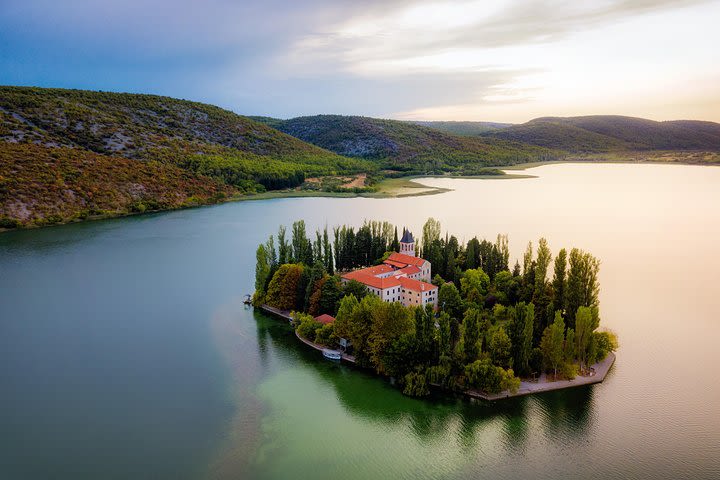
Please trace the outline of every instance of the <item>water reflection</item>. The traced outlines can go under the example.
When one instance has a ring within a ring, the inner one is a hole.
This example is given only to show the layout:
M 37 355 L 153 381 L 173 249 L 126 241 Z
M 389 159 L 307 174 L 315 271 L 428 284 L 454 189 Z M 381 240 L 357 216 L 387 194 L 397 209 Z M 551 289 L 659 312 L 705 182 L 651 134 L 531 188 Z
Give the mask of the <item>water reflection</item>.
M 467 399 L 461 396 L 440 393 L 424 399 L 406 397 L 386 380 L 364 370 L 323 360 L 319 353 L 299 343 L 289 327 L 280 321 L 255 312 L 259 343 L 263 341 L 262 352 L 269 347 L 263 342 L 271 342 L 274 353 L 289 358 L 294 368 L 302 368 L 309 371 L 324 384 L 331 386 L 338 401 L 350 416 L 388 428 L 407 426 L 415 437 L 425 444 L 432 444 L 452 432 L 458 445 L 467 451 L 475 450 L 487 438 L 500 432 L 501 442 L 509 453 L 524 452 L 531 428 L 539 427 L 543 430 L 532 432 L 559 441 L 566 440 L 568 436 L 577 437 L 584 435 L 591 426 L 593 415 L 593 387 L 582 387 L 528 397 L 521 397 L 493 403 Z

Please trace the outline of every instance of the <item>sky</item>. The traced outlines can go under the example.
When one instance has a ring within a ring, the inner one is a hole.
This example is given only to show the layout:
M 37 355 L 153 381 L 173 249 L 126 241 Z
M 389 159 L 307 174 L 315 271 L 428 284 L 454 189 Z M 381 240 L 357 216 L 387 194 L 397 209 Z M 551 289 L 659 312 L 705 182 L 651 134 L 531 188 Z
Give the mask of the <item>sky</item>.
M 284 118 L 324 113 L 349 114 L 412 120 L 470 120 L 521 123 L 537 117 L 606 114 L 630 115 L 658 120 L 689 119 L 720 121 L 720 0 L 464 0 L 460 1 L 292 0 L 238 1 L 223 0 L 0 0 L 0 84 L 160 94 L 215 104 L 242 114 Z

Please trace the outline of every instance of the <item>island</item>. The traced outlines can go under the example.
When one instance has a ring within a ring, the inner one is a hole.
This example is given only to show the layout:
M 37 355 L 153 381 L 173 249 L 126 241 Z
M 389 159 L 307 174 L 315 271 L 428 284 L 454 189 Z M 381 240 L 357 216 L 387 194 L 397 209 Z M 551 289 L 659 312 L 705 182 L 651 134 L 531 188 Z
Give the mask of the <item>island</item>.
M 490 400 L 601 382 L 613 364 L 618 343 L 614 332 L 600 329 L 598 259 L 581 249 L 561 249 L 554 257 L 545 238 L 539 239 L 536 250 L 530 241 L 521 261 L 511 267 L 507 235 L 499 234 L 493 242 L 475 237 L 463 244 L 453 235 L 442 236 L 440 222 L 430 217 L 424 225 L 419 243 L 410 231 L 404 228 L 400 238 L 396 227 L 387 222 L 367 221 L 358 229 L 345 225 L 332 228 L 332 242 L 327 227 L 309 239 L 304 220 L 295 221 L 290 232 L 284 227 L 257 248 L 254 305 L 290 321 L 300 341 L 350 363 L 390 378 L 409 396 L 426 396 L 434 389 Z

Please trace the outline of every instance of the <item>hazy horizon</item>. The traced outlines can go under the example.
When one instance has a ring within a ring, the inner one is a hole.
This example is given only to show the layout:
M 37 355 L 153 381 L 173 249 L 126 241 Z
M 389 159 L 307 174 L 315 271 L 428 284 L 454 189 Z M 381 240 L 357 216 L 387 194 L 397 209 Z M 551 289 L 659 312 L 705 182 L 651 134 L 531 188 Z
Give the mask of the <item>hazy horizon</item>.
M 284 118 L 322 114 L 358 115 L 405 120 L 521 123 L 542 116 L 620 115 L 658 120 L 693 120 L 720 121 L 720 33 L 714 25 L 720 14 L 719 0 L 605 0 L 591 4 L 556 0 L 541 3 L 508 0 L 440 2 L 405 1 L 363 2 L 313 0 L 301 3 L 273 0 L 260 4 L 214 0 L 199 5 L 183 0 L 168 4 L 162 1 L 112 0 L 99 4 L 86 0 L 58 3 L 47 0 L 7 0 L 0 5 L 0 84 L 157 94 L 214 104 L 241 114 Z

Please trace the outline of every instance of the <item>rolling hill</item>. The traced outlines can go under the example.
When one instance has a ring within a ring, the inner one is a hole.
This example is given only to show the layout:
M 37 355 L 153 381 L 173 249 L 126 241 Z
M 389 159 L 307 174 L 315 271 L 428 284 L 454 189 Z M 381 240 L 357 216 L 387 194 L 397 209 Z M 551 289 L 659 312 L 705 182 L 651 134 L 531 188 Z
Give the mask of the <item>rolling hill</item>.
M 512 124 L 495 122 L 463 121 L 411 121 L 411 123 L 431 128 L 455 135 L 466 136 L 477 136 L 489 132 L 506 128 L 512 126 Z
M 720 150 L 720 123 L 681 120 L 659 122 L 645 119 L 621 116 L 583 116 L 581 117 L 542 117 L 519 125 L 515 125 L 502 129 L 480 133 L 485 138 L 493 138 L 519 142 L 577 153 L 588 152 L 603 152 L 627 150 L 705 150 L 716 151 Z
M 501 139 L 460 136 L 446 133 L 436 129 L 403 121 L 387 120 L 358 116 L 318 115 L 282 120 L 259 117 L 255 118 L 297 138 L 344 156 L 361 158 L 375 161 L 380 168 L 413 172 L 432 173 L 453 172 L 472 174 L 485 167 L 509 165 L 531 161 L 544 160 L 557 158 L 560 153 L 552 150 Z
M 162 209 L 213 202 L 237 195 L 300 185 L 308 177 L 373 171 L 374 166 L 371 162 L 343 157 L 280 132 L 263 124 L 214 106 L 160 96 L 21 87 L 0 87 L 0 154 L 3 160 L 0 182 L 0 218 L 4 224 L 28 226 L 69 221 L 94 215 L 108 216 L 134 212 L 139 208 Z M 54 184 L 65 186 L 66 194 L 44 198 L 42 194 L 54 190 Z M 170 199 L 167 192 L 177 189 L 177 198 Z M 82 178 L 82 185 L 67 181 Z M 107 198 L 97 204 L 98 194 Z M 160 181 L 168 181 L 162 189 Z M 128 175 L 135 169 L 137 176 Z M 65 160 L 53 161 L 58 156 Z

